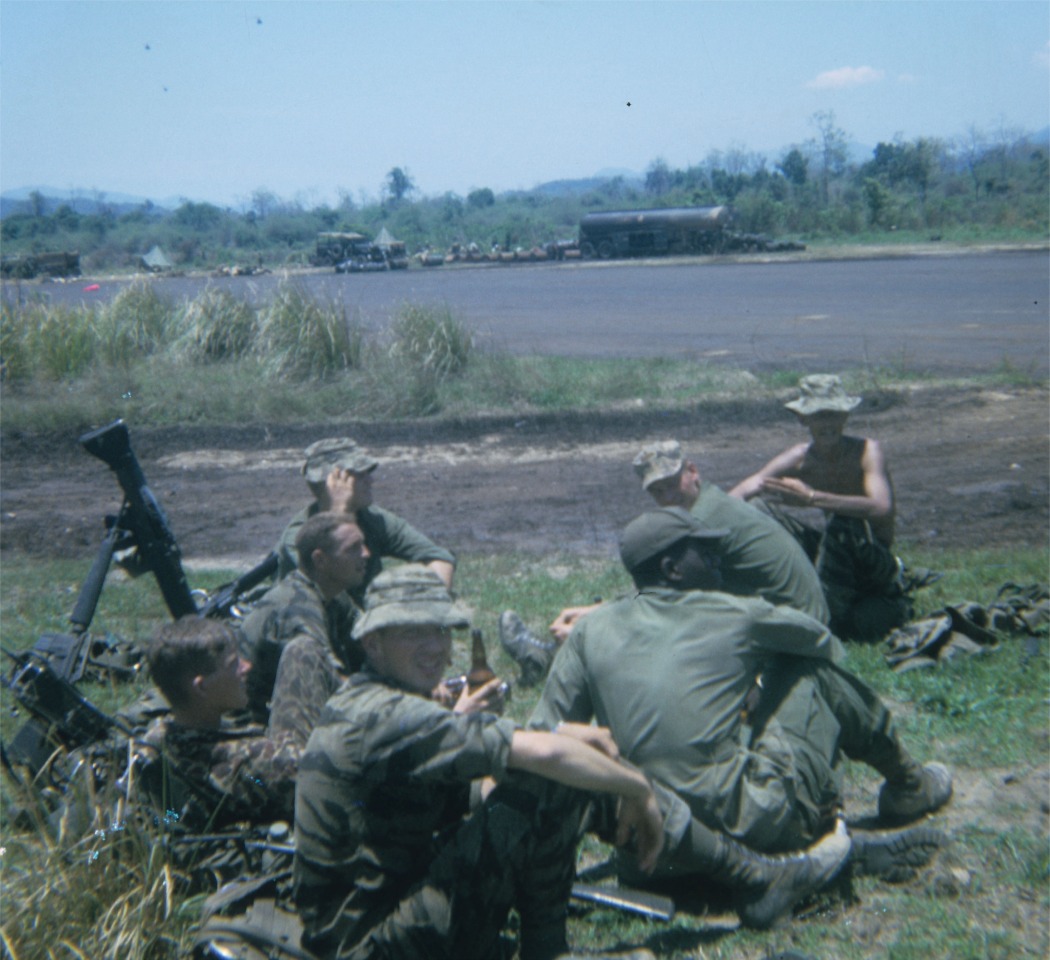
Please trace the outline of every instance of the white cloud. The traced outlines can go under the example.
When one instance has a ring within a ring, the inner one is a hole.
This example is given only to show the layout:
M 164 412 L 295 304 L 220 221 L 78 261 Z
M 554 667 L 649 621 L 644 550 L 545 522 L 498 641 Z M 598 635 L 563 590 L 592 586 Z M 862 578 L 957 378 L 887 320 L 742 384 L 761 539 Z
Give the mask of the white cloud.
M 902 84 L 910 84 L 915 83 L 919 80 L 915 74 L 907 73 L 898 74 L 897 81 Z
M 821 73 L 806 84 L 807 88 L 820 90 L 835 89 L 843 89 L 881 81 L 885 76 L 884 71 L 867 66 L 860 67 L 844 67 Z
M 1046 47 L 1036 52 L 1034 56 L 1035 61 L 1039 66 L 1050 68 L 1050 41 L 1047 41 Z

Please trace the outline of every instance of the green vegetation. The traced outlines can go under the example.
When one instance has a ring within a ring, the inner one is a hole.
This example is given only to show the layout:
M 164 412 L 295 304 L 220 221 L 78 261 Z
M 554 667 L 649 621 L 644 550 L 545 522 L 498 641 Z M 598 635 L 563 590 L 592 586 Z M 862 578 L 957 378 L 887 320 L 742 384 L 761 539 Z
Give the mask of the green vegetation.
M 990 134 L 973 128 L 951 141 L 920 138 L 879 143 L 865 163 L 849 162 L 848 137 L 829 112 L 813 116 L 814 137 L 772 158 L 739 147 L 712 151 L 702 163 L 676 170 L 658 158 L 649 165 L 643 181 L 629 182 L 622 177 L 579 183 L 555 183 L 533 190 L 495 194 L 487 187 L 472 190 L 465 199 L 451 192 L 437 197 L 418 197 L 411 175 L 399 166 L 390 169 L 380 198 L 357 203 L 346 193 L 338 206 L 307 207 L 258 189 L 244 210 L 223 209 L 209 203 L 186 201 L 173 212 L 147 204 L 121 212 L 99 195 L 85 214 L 36 194 L 25 203 L 25 211 L 6 216 L 0 227 L 5 255 L 79 250 L 84 272 L 140 270 L 139 258 L 158 244 L 179 269 L 211 269 L 234 265 L 307 265 L 319 231 L 357 231 L 373 237 L 384 227 L 413 251 L 475 242 L 485 251 L 496 242 L 508 251 L 576 237 L 579 220 L 588 212 L 648 207 L 732 205 L 737 230 L 799 239 L 811 244 L 842 241 L 891 243 L 940 240 L 963 243 L 1046 239 L 1050 225 L 1047 202 L 1050 172 L 1047 147 L 1022 132 L 1000 129 Z
M 181 305 L 167 301 L 148 283 L 133 283 L 107 304 L 68 310 L 37 301 L 0 303 L 0 352 L 6 368 L 2 386 L 5 429 L 71 432 L 122 417 L 140 425 L 323 422 L 352 412 L 360 420 L 554 411 L 649 405 L 665 408 L 711 402 L 764 399 L 797 384 L 798 371 L 773 371 L 756 375 L 691 360 L 666 358 L 585 360 L 554 357 L 516 357 L 478 349 L 468 328 L 444 306 L 404 303 L 386 331 L 376 332 L 341 306 L 312 300 L 294 281 L 283 284 L 269 304 L 255 308 L 225 292 L 209 289 Z M 913 383 L 931 385 L 928 375 L 909 368 L 905 358 L 887 368 L 862 368 L 845 375 L 849 386 L 865 392 L 880 392 Z M 1040 385 L 1044 380 L 1005 363 L 981 382 L 1006 386 Z
M 1005 790 L 994 811 L 960 810 L 968 825 L 953 832 L 953 844 L 913 882 L 893 886 L 865 877 L 822 895 L 802 919 L 769 934 L 733 930 L 733 919 L 681 912 L 671 924 L 641 921 L 605 909 L 571 920 L 571 936 L 576 946 L 611 948 L 619 944 L 645 944 L 665 958 L 705 957 L 739 960 L 789 949 L 846 960 L 888 956 L 918 960 L 1040 956 L 1044 948 L 1049 876 L 1045 842 L 1029 832 Z M 83 789 L 83 809 L 101 808 L 101 818 L 84 832 L 39 818 L 25 830 L 5 821 L 3 862 L 6 909 L 0 931 L 7 953 L 18 960 L 56 960 L 67 957 L 145 960 L 186 955 L 201 898 L 187 895 L 184 875 L 167 863 L 150 824 L 135 824 L 109 795 L 92 797 Z M 921 757 L 943 757 L 962 778 L 1045 768 L 1045 700 L 1050 668 L 1050 653 L 1044 636 L 1038 658 L 1023 668 L 1021 640 L 1006 637 L 996 653 L 943 668 L 898 675 L 888 670 L 877 647 L 850 647 L 848 666 L 894 701 L 907 739 Z M 528 622 L 543 625 L 564 605 L 619 594 L 629 585 L 618 564 L 569 556 L 547 558 L 507 555 L 464 560 L 457 576 L 461 596 L 486 634 L 492 665 L 507 678 L 517 674 L 496 641 L 498 613 L 508 606 L 519 610 Z M 45 563 L 25 558 L 6 565 L 0 591 L 5 647 L 26 648 L 40 633 L 61 629 L 88 565 L 66 560 Z M 949 600 L 991 601 L 1003 580 L 1025 582 L 1045 578 L 1045 553 L 1035 550 L 905 552 L 906 561 L 942 570 L 944 579 L 921 593 L 921 613 L 932 612 Z M 167 616 L 153 579 L 110 576 L 93 627 L 141 641 Z M 849 777 L 847 793 L 860 812 L 873 808 L 877 780 L 865 771 Z M 132 699 L 142 683 L 119 687 L 84 685 L 88 697 L 110 709 Z M 527 717 L 537 698 L 536 690 L 515 690 L 507 711 L 519 721 Z M 190 574 L 191 586 L 210 587 L 229 578 L 229 571 Z M 456 644 L 454 669 L 465 669 L 470 658 L 465 640 Z M 603 859 L 609 851 L 590 841 L 583 856 Z M 8 738 L 19 721 L 4 712 L 0 730 Z M 12 800 L 11 782 L 4 778 L 5 801 Z

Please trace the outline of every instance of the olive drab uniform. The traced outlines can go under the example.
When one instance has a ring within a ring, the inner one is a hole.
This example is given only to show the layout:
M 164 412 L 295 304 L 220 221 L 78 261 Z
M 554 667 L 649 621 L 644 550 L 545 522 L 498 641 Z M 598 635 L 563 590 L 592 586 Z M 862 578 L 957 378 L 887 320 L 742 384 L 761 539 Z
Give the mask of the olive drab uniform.
M 728 593 L 744 596 L 759 596 L 775 605 L 785 605 L 801 611 L 824 624 L 829 623 L 829 610 L 818 573 L 795 538 L 774 519 L 750 504 L 729 495 L 716 486 L 705 481 L 701 486 L 699 496 L 690 512 L 708 528 L 727 530 L 719 542 L 719 553 L 722 558 L 723 589 Z
M 760 508 L 782 525 L 811 559 L 820 579 L 830 612 L 830 624 L 835 633 L 847 639 L 876 640 L 910 620 L 913 610 L 912 600 L 904 588 L 901 565 L 892 550 L 875 536 L 869 523 L 862 518 L 828 513 L 823 529 L 811 526 L 774 504 L 762 500 Z
M 295 572 L 275 585 L 257 602 L 242 624 L 241 653 L 253 664 L 248 676 L 249 707 L 253 720 L 263 724 L 271 721 L 271 701 L 277 698 L 279 721 L 283 729 L 302 729 L 302 711 L 315 719 L 327 698 L 337 685 L 336 678 L 348 675 L 362 664 L 360 647 L 351 641 L 351 630 L 358 610 L 345 593 L 326 602 L 317 586 L 299 570 Z M 288 693 L 279 697 L 276 687 L 282 655 L 294 640 L 294 668 L 291 663 L 282 671 L 281 688 Z M 307 731 L 298 738 L 304 746 Z
M 574 873 L 575 849 L 585 795 L 545 780 L 505 769 L 516 724 L 490 714 L 457 715 L 427 698 L 404 691 L 367 670 L 353 676 L 329 702 L 302 758 L 296 808 L 295 900 L 306 927 L 302 943 L 322 960 L 368 958 L 487 958 L 498 956 L 499 934 L 512 903 L 519 909 L 523 930 L 562 925 Z M 500 784 L 467 818 L 471 780 L 492 775 Z
M 382 557 L 392 557 L 409 562 L 425 564 L 438 560 L 454 564 L 456 559 L 452 553 L 436 544 L 399 516 L 380 507 L 370 506 L 357 511 L 353 519 L 363 533 L 370 555 L 367 561 L 365 580 L 353 593 L 355 600 L 360 603 L 368 584 L 383 570 Z M 319 505 L 315 502 L 299 512 L 290 522 L 282 534 L 276 548 L 279 560 L 277 578 L 281 580 L 300 566 L 294 539 L 306 520 L 320 512 Z
M 543 727 L 562 721 L 596 722 L 609 728 L 624 757 L 685 801 L 696 819 L 758 850 L 773 852 L 802 848 L 826 831 L 841 796 L 838 773 L 839 753 L 879 766 L 886 756 L 896 756 L 897 743 L 889 714 L 871 689 L 835 665 L 842 655 L 841 643 L 819 622 L 795 610 L 725 593 L 646 588 L 635 596 L 606 605 L 580 621 L 556 657 L 530 724 Z M 758 677 L 764 678 L 757 707 L 750 710 Z

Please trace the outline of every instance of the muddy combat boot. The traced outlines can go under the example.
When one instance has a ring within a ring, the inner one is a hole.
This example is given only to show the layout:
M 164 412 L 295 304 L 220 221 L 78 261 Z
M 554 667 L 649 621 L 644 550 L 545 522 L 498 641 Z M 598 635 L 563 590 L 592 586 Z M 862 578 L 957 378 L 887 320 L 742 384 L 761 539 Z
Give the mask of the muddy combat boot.
M 529 687 L 541 682 L 545 679 L 557 649 L 557 643 L 553 641 L 543 641 L 536 637 L 513 610 L 506 610 L 501 614 L 499 622 L 499 632 L 501 644 L 510 657 L 518 664 L 521 672 L 518 686 Z
M 888 823 L 901 824 L 914 821 L 941 808 L 952 798 L 952 778 L 949 771 L 943 764 L 933 762 L 921 767 L 914 761 L 909 761 L 894 775 L 887 775 L 878 798 L 879 818 Z
M 794 905 L 820 888 L 834 877 L 847 862 L 851 849 L 851 839 L 841 819 L 834 830 L 805 850 L 783 855 L 770 855 L 757 852 L 730 838 L 709 828 L 693 817 L 680 845 L 667 864 L 670 872 L 693 876 L 698 875 L 730 889 L 742 926 L 757 929 L 767 929 L 789 915 Z
M 903 830 L 887 831 L 852 830 L 851 836 L 853 844 L 849 860 L 854 876 L 877 876 L 891 883 L 901 883 L 913 878 L 918 867 L 925 866 L 948 840 L 944 833 L 931 827 L 918 826 Z

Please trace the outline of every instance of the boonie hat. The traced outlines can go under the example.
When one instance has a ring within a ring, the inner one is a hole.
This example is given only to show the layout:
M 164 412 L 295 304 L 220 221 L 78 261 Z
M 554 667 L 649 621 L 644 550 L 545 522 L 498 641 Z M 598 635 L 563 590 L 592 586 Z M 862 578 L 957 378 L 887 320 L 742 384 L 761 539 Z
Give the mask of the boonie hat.
M 349 438 L 328 438 L 314 443 L 307 447 L 304 453 L 306 458 L 301 471 L 309 483 L 322 483 L 333 469 L 340 468 L 356 473 L 372 472 L 378 465 L 378 461 L 363 451 L 356 442 Z
M 633 571 L 646 561 L 660 553 L 683 538 L 717 540 L 729 534 L 727 529 L 713 529 L 706 527 L 690 512 L 680 507 L 669 507 L 646 512 L 634 520 L 624 529 L 620 542 L 620 553 L 623 564 L 628 571 Z
M 807 416 L 824 411 L 849 413 L 863 401 L 861 397 L 847 395 L 838 376 L 830 374 L 815 374 L 802 377 L 799 383 L 800 395 L 798 399 L 784 404 L 787 408 L 801 415 Z
M 432 570 L 420 564 L 406 564 L 382 573 L 370 584 L 365 597 L 365 611 L 352 628 L 352 639 L 357 640 L 383 627 L 402 626 L 434 625 L 446 628 L 466 628 L 470 622 L 466 612 L 454 602 L 440 577 Z
M 651 484 L 677 474 L 682 468 L 684 462 L 678 441 L 671 440 L 657 443 L 644 447 L 634 459 L 633 464 L 635 471 L 641 479 L 643 488 L 647 490 Z

